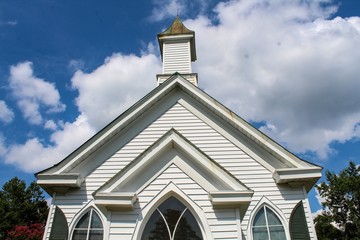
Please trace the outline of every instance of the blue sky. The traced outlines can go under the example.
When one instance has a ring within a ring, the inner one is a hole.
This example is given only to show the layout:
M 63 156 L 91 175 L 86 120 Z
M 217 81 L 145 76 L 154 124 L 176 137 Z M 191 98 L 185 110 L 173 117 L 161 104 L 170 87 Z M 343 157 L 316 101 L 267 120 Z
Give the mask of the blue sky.
M 162 0 L 142 1 L 103 1 L 5 0 L 0 2 L 0 185 L 15 176 L 29 181 L 35 180 L 33 174 L 56 163 L 156 86 L 155 75 L 161 72 L 161 63 L 156 39 L 156 35 L 169 25 L 178 12 L 187 27 L 196 32 L 198 61 L 194 63 L 194 69 L 199 75 L 199 87 L 220 101 L 297 155 L 328 170 L 337 172 L 347 166 L 350 160 L 360 164 L 360 96 L 357 91 L 360 87 L 360 50 L 360 3 L 356 0 L 339 1 L 325 0 L 303 1 L 299 0 L 287 1 L 283 0 L 221 1 Z M 311 191 L 310 200 L 313 212 L 320 208 L 315 191 Z

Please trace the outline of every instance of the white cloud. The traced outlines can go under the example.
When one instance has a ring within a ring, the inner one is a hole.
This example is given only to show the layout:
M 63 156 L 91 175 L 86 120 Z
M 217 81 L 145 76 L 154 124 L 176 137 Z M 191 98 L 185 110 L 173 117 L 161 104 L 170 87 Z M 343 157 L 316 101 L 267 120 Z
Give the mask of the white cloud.
M 318 211 L 312 213 L 312 217 L 314 220 L 317 216 L 322 215 L 323 211 L 324 210 L 321 209 L 317 210 Z
M 68 68 L 73 71 L 76 71 L 83 68 L 85 65 L 85 61 L 81 59 L 74 59 L 70 60 L 68 64 Z
M 116 117 L 142 97 L 152 88 L 156 86 L 156 79 L 155 75 L 161 71 L 161 66 L 160 61 L 154 54 L 140 56 L 115 54 L 106 59 L 104 64 L 90 73 L 85 73 L 79 70 L 74 75 L 72 79 L 72 85 L 79 91 L 79 95 L 76 101 L 81 112 L 76 121 L 63 123 L 60 121 L 56 124 L 54 121 L 50 120 L 45 123 L 45 128 L 56 130 L 50 137 L 50 145 L 38 138 L 31 138 L 24 143 L 11 146 L 6 148 L 5 162 L 16 166 L 22 170 L 28 172 L 35 172 L 51 166 L 58 162 L 78 147 L 97 131 Z
M 360 122 L 360 94 L 358 94 L 360 69 L 357 65 L 360 60 L 360 52 L 356 50 L 360 41 L 360 21 L 358 17 L 344 19 L 339 17 L 329 20 L 327 19 L 336 8 L 332 7 L 325 9 L 318 6 L 322 1 L 287 1 L 283 0 L 271 1 L 231 1 L 217 5 L 217 20 L 215 25 L 206 16 L 201 16 L 196 19 L 185 21 L 185 25 L 196 32 L 198 60 L 195 65 L 195 70 L 199 73 L 200 87 L 243 117 L 248 120 L 266 122 L 267 126 L 261 129 L 279 142 L 286 145 L 289 149 L 298 153 L 314 150 L 320 158 L 325 158 L 333 151 L 328 145 L 334 141 L 345 142 L 360 135 L 357 126 Z
M 322 204 L 326 202 L 326 199 L 320 196 L 320 194 L 317 188 L 313 188 L 315 189 L 315 196 L 317 200 L 319 205 L 322 206 Z
M 15 26 L 19 23 L 18 22 L 17 20 L 11 20 L 7 21 L 0 21 L 0 26 L 3 25 Z
M 11 123 L 14 117 L 14 113 L 7 105 L 4 101 L 0 100 L 0 120 L 6 123 Z
M 6 153 L 7 149 L 4 142 L 4 137 L 1 133 L 0 131 L 0 156 L 4 156 Z
M 54 130 L 54 131 L 57 130 L 57 124 L 52 120 L 47 120 L 45 123 L 44 127 L 45 129 Z
M 189 12 L 203 13 L 207 10 L 209 2 L 205 0 L 199 0 L 195 1 L 191 0 L 152 0 L 152 2 L 154 6 L 152 10 L 152 12 L 149 18 L 150 21 L 161 21 L 168 18 L 172 18 L 178 15 L 181 16 L 188 15 L 191 13 Z
M 172 17 L 177 15 L 179 11 L 183 12 L 185 8 L 185 5 L 183 0 L 154 0 L 153 3 L 155 6 L 152 11 L 152 13 L 150 17 L 150 20 L 155 21 L 160 21 L 165 19 L 169 17 Z
M 10 70 L 9 85 L 13 95 L 16 97 L 18 105 L 23 114 L 24 118 L 28 120 L 32 124 L 42 124 L 43 118 L 39 108 L 45 108 L 49 113 L 54 112 L 60 112 L 65 109 L 65 105 L 61 103 L 60 99 L 60 95 L 53 83 L 46 82 L 45 80 L 38 78 L 33 75 L 32 64 L 31 62 L 24 62 L 18 64 L 15 66 L 11 66 Z
M 23 171 L 28 172 L 35 172 L 51 166 L 69 154 L 87 140 L 91 136 L 95 133 L 95 130 L 89 125 L 85 116 L 81 115 L 72 123 L 65 123 L 63 128 L 51 135 L 51 144 L 44 144 L 40 138 L 32 138 L 28 140 L 23 144 L 12 145 L 6 149 L 5 159 L 5 163 L 14 165 Z
M 99 130 L 107 124 L 151 90 L 156 86 L 156 74 L 161 73 L 161 65 L 160 61 L 155 55 L 151 54 L 142 56 L 114 54 L 114 55 L 106 59 L 104 64 L 90 73 L 85 73 L 79 70 L 74 75 L 72 79 L 72 86 L 79 91 L 79 95 L 76 101 L 80 111 L 88 117 L 90 125 Z
M 299 152 L 313 151 L 325 158 L 332 150 L 328 145 L 333 141 L 345 142 L 353 138 L 359 137 L 360 107 L 359 82 L 360 69 L 357 65 L 360 60 L 360 52 L 356 51 L 360 38 L 360 21 L 358 17 L 327 19 L 335 8 L 321 8 L 318 4 L 325 1 L 288 1 L 282 0 L 266 1 L 259 0 L 247 1 L 221 2 L 215 9 L 217 19 L 200 16 L 192 20 L 185 21 L 185 25 L 196 32 L 197 50 L 198 60 L 193 68 L 199 73 L 200 87 L 220 101 L 248 120 L 266 122 L 262 130 L 294 151 Z M 37 171 L 56 163 L 86 140 L 90 136 L 108 123 L 156 86 L 156 74 L 161 72 L 161 63 L 150 48 L 142 56 L 115 54 L 105 60 L 104 64 L 88 74 L 78 69 L 71 79 L 72 87 L 79 92 L 76 102 L 80 114 L 76 121 L 57 124 L 59 129 L 51 135 L 51 145 L 45 144 L 39 138 L 31 138 L 25 143 L 6 148 L 6 162 L 21 167 L 25 172 Z M 43 120 L 39 108 L 44 107 L 60 109 L 62 105 L 58 93 L 53 85 L 33 76 L 30 62 L 26 62 L 13 67 L 11 79 L 13 92 L 17 94 L 20 106 L 22 100 L 35 110 L 34 116 L 24 115 L 35 122 Z M 170 1 L 169 9 L 174 9 L 170 5 L 184 4 L 184 1 Z M 46 101 L 41 94 L 52 97 L 52 101 Z M 41 90 L 48 89 L 49 96 Z M 49 122 L 46 126 L 55 126 Z

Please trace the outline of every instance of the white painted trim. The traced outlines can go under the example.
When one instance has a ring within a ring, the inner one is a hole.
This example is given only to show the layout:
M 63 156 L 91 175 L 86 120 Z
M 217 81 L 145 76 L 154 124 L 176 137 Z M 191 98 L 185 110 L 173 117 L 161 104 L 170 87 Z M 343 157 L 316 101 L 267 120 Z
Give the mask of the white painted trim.
M 99 193 L 95 194 L 94 199 L 95 204 L 99 206 L 103 206 L 107 208 L 107 210 L 111 211 L 114 210 L 133 210 L 133 205 L 137 199 L 136 195 L 137 194 L 133 193 L 119 192 L 121 193 Z
M 237 227 L 238 239 L 241 240 L 242 238 L 241 223 L 241 217 L 240 208 L 236 208 L 235 210 L 236 216 L 236 223 Z
M 168 80 L 166 84 L 162 84 L 151 93 L 132 107 L 127 112 L 105 128 L 98 134 L 93 137 L 91 141 L 88 142 L 68 157 L 70 159 L 65 163 L 50 169 L 48 169 L 50 173 L 53 168 L 56 174 L 69 171 L 77 164 L 77 161 L 83 159 L 105 143 L 114 135 L 121 131 L 128 121 L 132 121 L 136 116 L 154 104 L 166 94 L 173 89 L 178 87 L 197 100 L 201 102 L 202 105 L 209 106 L 212 111 L 221 118 L 230 123 L 239 131 L 246 135 L 255 143 L 259 144 L 270 153 L 280 157 L 284 160 L 294 165 L 298 168 L 313 166 L 312 164 L 304 162 L 284 149 L 279 145 L 253 127 L 228 109 L 186 80 L 179 75 L 176 75 Z M 265 165 L 269 170 L 274 170 L 274 168 L 272 169 Z
M 222 135 L 227 139 L 233 143 L 238 147 L 245 152 L 251 157 L 256 160 L 256 161 L 267 169 L 272 172 L 276 169 L 256 154 L 244 144 L 232 135 L 226 131 L 217 124 L 215 123 L 206 116 L 186 100 L 181 98 L 178 102 L 184 107 L 190 111 L 196 116 L 214 129 Z
M 50 206 L 47 219 L 44 231 L 43 240 L 46 240 L 47 236 L 51 233 L 49 233 L 49 227 L 51 226 L 49 226 L 51 218 L 53 217 L 53 213 L 55 206 L 54 208 L 53 202 Z
M 163 41 L 166 40 L 182 40 L 187 39 L 185 40 L 189 39 L 189 40 L 194 37 L 194 34 L 182 34 L 180 35 L 173 35 L 159 36 L 159 40 Z
M 302 182 L 306 179 L 317 181 L 321 176 L 321 172 L 322 170 L 318 168 L 313 167 L 311 168 L 304 168 L 300 169 L 288 168 L 276 169 L 273 175 L 273 177 L 277 183 L 284 183 L 292 181 L 302 181 Z
M 110 235 L 109 234 L 109 230 L 110 224 L 109 226 L 107 218 L 104 214 L 103 211 L 101 211 L 95 204 L 92 200 L 86 204 L 76 213 L 72 219 L 72 220 L 69 225 L 69 237 L 68 235 L 69 240 L 72 239 L 73 234 L 75 226 L 84 214 L 92 209 L 97 213 L 100 218 L 100 219 L 102 222 L 104 231 L 103 234 L 103 240 L 107 240 L 106 236 Z M 106 222 L 105 220 L 106 218 Z
M 248 222 L 247 233 L 247 239 L 249 240 L 253 240 L 252 227 L 254 219 L 259 210 L 264 206 L 265 206 L 271 209 L 277 216 L 280 220 L 283 226 L 287 240 L 291 240 L 289 229 L 289 224 L 284 214 L 281 210 L 265 196 L 262 196 L 262 197 L 253 209 L 250 214 L 250 218 Z
M 172 129 L 166 133 L 151 147 L 143 153 L 129 165 L 97 190 L 95 193 L 95 199 L 97 194 L 108 194 L 114 192 L 121 191 L 120 186 L 128 188 L 129 184 L 136 184 L 136 181 L 141 180 L 141 176 L 144 176 L 144 172 L 155 170 L 157 171 L 139 187 L 136 190 L 131 188 L 131 192 L 138 193 L 144 189 L 148 184 L 165 170 L 169 165 L 174 164 L 193 179 L 197 183 L 209 192 L 218 192 L 224 195 L 229 193 L 245 195 L 247 199 L 253 192 L 228 172 L 223 169 L 213 160 L 190 144 L 185 138 Z M 129 181 L 129 179 L 134 179 L 134 181 Z M 152 168 L 147 167 L 152 165 Z M 209 178 L 206 177 L 208 174 Z
M 314 221 L 312 215 L 311 209 L 308 198 L 307 193 L 305 186 L 303 186 L 304 200 L 301 201 L 305 202 L 305 207 L 307 208 L 308 216 L 307 214 L 307 219 L 311 220 L 310 221 L 312 232 L 313 234 L 309 237 L 313 237 L 314 240 L 315 240 L 319 239 L 317 237 Z
M 132 239 L 135 240 L 140 240 L 145 227 L 147 222 L 151 216 L 158 206 L 168 198 L 172 196 L 176 197 L 179 201 L 183 203 L 193 215 L 197 221 L 201 230 L 203 235 L 203 239 L 212 240 L 213 238 L 205 215 L 201 207 L 193 201 L 180 189 L 172 182 L 171 182 L 165 187 L 144 207 L 139 215 Z

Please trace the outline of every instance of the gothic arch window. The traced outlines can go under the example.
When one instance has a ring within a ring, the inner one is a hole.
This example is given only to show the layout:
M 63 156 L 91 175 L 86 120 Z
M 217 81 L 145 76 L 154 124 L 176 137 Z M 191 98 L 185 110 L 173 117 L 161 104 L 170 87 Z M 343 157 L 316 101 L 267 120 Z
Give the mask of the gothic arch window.
M 195 218 L 188 208 L 177 199 L 175 197 L 171 197 L 166 200 L 153 212 L 146 225 L 142 234 L 141 240 L 202 240 L 202 234 L 199 226 Z
M 92 208 L 90 208 L 90 210 L 85 213 L 80 219 L 77 223 L 73 231 L 72 238 L 72 240 L 103 240 L 104 231 L 103 226 L 103 224 L 97 212 Z
M 285 229 L 281 221 L 275 212 L 271 210 L 271 208 L 266 205 L 262 205 L 258 210 L 254 218 L 252 225 L 252 232 L 253 240 L 286 240 L 286 236 Z

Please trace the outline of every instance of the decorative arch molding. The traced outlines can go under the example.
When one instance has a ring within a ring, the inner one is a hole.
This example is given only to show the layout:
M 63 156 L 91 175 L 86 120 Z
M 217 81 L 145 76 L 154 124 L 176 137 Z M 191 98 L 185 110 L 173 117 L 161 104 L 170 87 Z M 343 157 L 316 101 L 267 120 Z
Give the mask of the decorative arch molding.
M 252 228 L 254 221 L 254 219 L 258 212 L 265 206 L 271 210 L 279 219 L 284 229 L 286 237 L 287 240 L 290 240 L 289 225 L 287 220 L 284 214 L 281 209 L 280 209 L 271 201 L 265 196 L 262 196 L 261 198 L 250 213 L 250 217 L 248 223 L 247 231 L 247 235 L 249 240 L 253 240 L 253 232 Z
M 154 211 L 167 199 L 172 196 L 178 200 L 185 205 L 195 218 L 201 230 L 204 239 L 213 240 L 213 238 L 205 215 L 201 207 L 192 200 L 180 189 L 172 182 L 171 182 L 161 190 L 150 202 L 145 205 L 139 214 L 136 226 L 134 230 L 133 240 L 140 240 L 142 234 L 149 219 Z
M 107 220 L 107 218 L 104 214 L 96 205 L 92 199 L 91 201 L 90 201 L 86 204 L 76 213 L 72 219 L 72 220 L 69 225 L 69 239 L 72 239 L 74 230 L 79 220 L 88 212 L 92 210 L 96 212 L 100 219 L 103 227 L 103 236 L 107 236 L 109 232 L 109 224 Z
M 110 210 L 132 210 L 138 194 L 171 165 L 174 164 L 185 173 L 210 194 L 210 200 L 214 207 L 231 208 L 240 206 L 243 214 L 249 205 L 254 191 L 250 189 L 219 164 L 199 149 L 181 134 L 172 128 L 160 138 L 151 146 L 97 190 L 93 194 L 95 202 L 98 206 L 103 206 Z

